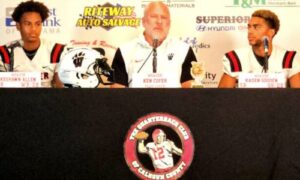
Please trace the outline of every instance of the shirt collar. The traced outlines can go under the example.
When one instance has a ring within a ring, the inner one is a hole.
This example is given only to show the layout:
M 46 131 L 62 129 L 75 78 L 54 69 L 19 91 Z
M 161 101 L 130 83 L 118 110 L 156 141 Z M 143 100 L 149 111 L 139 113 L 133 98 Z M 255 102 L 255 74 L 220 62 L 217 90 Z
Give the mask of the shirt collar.
M 138 39 L 138 43 L 141 47 L 146 48 L 152 49 L 152 45 L 151 47 L 150 45 L 145 39 L 144 35 L 142 35 L 144 34 L 140 35 Z M 167 35 L 167 37 L 163 42 L 158 48 L 166 48 L 167 46 L 171 41 L 171 40 Z

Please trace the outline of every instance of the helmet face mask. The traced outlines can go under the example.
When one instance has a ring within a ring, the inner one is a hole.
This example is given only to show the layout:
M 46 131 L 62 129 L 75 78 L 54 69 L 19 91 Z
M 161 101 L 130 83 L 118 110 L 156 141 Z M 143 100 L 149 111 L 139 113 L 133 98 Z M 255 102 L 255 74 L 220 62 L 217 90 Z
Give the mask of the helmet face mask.
M 157 144 L 159 144 L 165 141 L 166 139 L 166 138 L 165 134 L 160 134 L 159 136 L 158 134 L 157 140 Z
M 90 88 L 96 88 L 102 81 L 99 70 L 96 72 L 97 66 L 96 59 L 104 59 L 104 56 L 97 51 L 91 48 L 75 48 L 68 51 L 63 57 L 61 61 L 58 66 L 58 70 L 57 70 L 60 81 L 61 80 L 65 87 L 69 87 Z

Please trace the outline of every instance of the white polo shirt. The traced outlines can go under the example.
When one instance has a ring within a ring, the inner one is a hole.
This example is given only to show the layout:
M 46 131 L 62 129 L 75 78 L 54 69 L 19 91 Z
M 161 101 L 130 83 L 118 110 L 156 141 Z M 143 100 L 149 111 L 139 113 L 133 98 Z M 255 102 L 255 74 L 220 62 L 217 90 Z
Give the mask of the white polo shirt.
M 153 47 L 149 45 L 143 36 L 139 37 L 125 44 L 118 49 L 113 60 L 112 67 L 115 71 L 115 82 L 126 86 L 133 87 L 131 83 L 134 73 L 139 74 L 148 74 L 153 72 L 153 68 L 152 64 L 153 58 L 153 52 L 152 54 Z M 172 39 L 167 38 L 157 49 L 157 73 L 165 73 L 172 74 L 172 77 L 176 79 L 177 87 L 181 87 L 181 83 L 193 79 L 190 74 L 191 61 L 196 61 L 196 58 L 194 54 L 192 49 L 185 43 L 178 40 Z

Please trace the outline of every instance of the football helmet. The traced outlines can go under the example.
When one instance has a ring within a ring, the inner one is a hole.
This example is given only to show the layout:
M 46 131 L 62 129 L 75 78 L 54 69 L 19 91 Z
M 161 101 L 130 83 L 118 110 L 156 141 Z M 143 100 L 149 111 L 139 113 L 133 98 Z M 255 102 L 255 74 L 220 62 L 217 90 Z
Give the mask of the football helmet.
M 152 137 L 153 141 L 157 144 L 159 144 L 166 140 L 166 135 L 164 131 L 160 129 L 155 129 L 152 134 Z
M 113 76 L 113 71 L 110 67 L 106 62 L 108 60 L 104 56 L 104 50 L 100 51 L 91 48 L 85 47 L 87 48 L 75 48 L 68 51 L 62 58 L 58 66 L 58 70 L 57 70 L 60 81 L 61 80 L 65 87 L 93 88 L 96 88 L 101 83 L 105 84 L 101 78 L 101 75 L 108 76 L 106 77 Z

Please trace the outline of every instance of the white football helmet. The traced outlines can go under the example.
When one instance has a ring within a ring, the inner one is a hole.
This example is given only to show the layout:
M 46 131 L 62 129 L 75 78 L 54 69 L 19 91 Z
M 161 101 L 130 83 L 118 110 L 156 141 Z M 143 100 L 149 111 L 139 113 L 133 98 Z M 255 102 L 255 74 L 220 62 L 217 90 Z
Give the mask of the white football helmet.
M 106 64 L 106 58 L 99 52 L 91 48 L 85 47 L 87 48 L 75 48 L 68 51 L 62 58 L 58 66 L 57 72 L 60 80 L 61 80 L 65 87 L 70 87 L 91 88 L 96 88 L 102 81 L 101 76 L 100 78 L 101 73 L 99 65 L 99 61 Z

